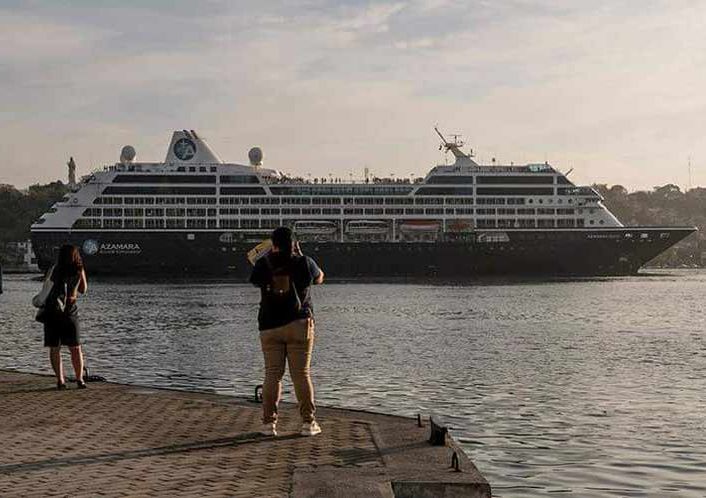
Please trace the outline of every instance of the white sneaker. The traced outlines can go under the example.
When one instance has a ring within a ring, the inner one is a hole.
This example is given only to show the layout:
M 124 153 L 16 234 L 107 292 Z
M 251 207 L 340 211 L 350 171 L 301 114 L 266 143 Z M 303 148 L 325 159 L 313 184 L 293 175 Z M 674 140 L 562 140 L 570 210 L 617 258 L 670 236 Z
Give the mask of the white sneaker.
M 311 421 L 313 422 L 303 424 L 301 434 L 303 436 L 313 436 L 321 433 L 322 429 L 316 421 Z
M 264 424 L 262 431 L 261 429 L 261 434 L 267 436 L 277 436 L 276 423 L 271 423 L 267 424 Z

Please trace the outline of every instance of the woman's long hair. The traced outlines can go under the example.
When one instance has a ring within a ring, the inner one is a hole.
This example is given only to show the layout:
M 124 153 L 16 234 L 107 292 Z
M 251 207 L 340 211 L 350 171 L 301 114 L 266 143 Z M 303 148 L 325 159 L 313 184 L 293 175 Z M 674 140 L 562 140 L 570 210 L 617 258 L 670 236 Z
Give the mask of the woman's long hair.
M 76 246 L 66 244 L 60 247 L 57 262 L 52 275 L 52 280 L 55 282 L 59 282 L 78 275 L 84 269 L 83 262 L 78 249 Z
M 273 232 L 271 238 L 273 245 L 279 250 L 279 254 L 286 260 L 292 259 L 293 234 L 292 230 L 286 227 L 278 227 Z

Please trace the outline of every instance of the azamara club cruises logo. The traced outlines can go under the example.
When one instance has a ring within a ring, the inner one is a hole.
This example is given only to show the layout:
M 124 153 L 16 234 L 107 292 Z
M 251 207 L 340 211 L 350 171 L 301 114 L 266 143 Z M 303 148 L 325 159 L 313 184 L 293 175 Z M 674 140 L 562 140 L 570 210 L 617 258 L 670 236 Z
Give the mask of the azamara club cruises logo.
M 137 243 L 118 243 L 106 242 L 100 243 L 92 239 L 84 240 L 82 247 L 84 254 L 88 255 L 103 254 L 107 255 L 110 254 L 137 254 L 141 253 L 141 246 Z

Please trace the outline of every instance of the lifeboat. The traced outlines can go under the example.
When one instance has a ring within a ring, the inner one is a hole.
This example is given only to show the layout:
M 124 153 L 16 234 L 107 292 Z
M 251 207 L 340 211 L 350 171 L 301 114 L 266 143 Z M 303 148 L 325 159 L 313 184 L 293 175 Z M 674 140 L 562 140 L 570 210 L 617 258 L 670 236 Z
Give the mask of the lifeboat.
M 354 220 L 356 221 L 351 221 L 346 224 L 346 233 L 353 235 L 361 234 L 372 235 L 380 235 L 387 234 L 389 230 L 389 226 L 386 221 L 364 220 Z
M 338 223 L 331 221 L 327 221 L 307 220 L 305 221 L 298 221 L 294 223 L 293 230 L 297 235 L 333 235 L 338 229 Z
M 431 220 L 407 220 L 400 223 L 399 229 L 406 232 L 423 232 L 427 233 L 434 232 L 439 232 L 441 225 L 439 221 Z

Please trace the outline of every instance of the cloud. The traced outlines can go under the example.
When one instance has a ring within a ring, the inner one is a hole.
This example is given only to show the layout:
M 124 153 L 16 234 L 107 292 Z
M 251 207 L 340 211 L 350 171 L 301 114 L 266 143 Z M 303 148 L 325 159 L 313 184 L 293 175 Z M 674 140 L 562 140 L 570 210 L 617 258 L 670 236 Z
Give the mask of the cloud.
M 576 167 L 575 176 L 585 182 L 619 180 L 638 187 L 673 181 L 664 166 L 676 153 L 694 156 L 695 179 L 699 181 L 698 157 L 706 158 L 706 145 L 699 138 L 704 125 L 706 69 L 703 36 L 706 11 L 699 3 L 647 1 L 640 8 L 599 0 L 589 6 L 579 1 L 524 0 L 455 2 L 442 0 L 410 0 L 403 2 L 240 2 L 171 2 L 168 9 L 161 3 L 130 2 L 106 7 L 88 3 L 33 3 L 5 9 L 0 17 L 0 128 L 5 165 L 0 170 L 0 181 L 24 185 L 63 174 L 64 154 L 86 158 L 79 165 L 113 162 L 121 144 L 134 142 L 142 159 L 161 159 L 171 129 L 197 128 L 224 158 L 241 161 L 252 144 L 264 145 L 270 166 L 300 174 L 357 171 L 365 165 L 406 176 L 413 170 L 420 174 L 440 160 L 430 128 L 437 123 L 447 130 L 464 132 L 483 157 L 519 162 L 549 160 Z

